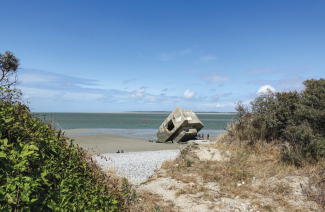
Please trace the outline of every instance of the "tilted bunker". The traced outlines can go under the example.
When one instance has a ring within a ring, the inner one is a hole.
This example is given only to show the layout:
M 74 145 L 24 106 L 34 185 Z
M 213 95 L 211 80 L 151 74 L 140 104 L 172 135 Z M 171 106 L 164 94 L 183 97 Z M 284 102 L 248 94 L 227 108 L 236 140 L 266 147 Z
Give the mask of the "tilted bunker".
M 161 125 L 158 130 L 157 135 L 159 141 L 162 142 L 172 141 L 173 142 L 184 142 L 193 139 L 197 136 L 197 134 L 204 126 L 193 111 L 191 110 L 183 110 L 179 107 L 177 107 L 167 118 Z

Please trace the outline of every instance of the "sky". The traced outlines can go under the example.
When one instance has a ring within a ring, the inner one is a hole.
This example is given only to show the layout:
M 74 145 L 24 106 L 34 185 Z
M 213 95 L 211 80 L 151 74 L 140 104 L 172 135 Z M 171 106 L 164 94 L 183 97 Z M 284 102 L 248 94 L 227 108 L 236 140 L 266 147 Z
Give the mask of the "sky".
M 111 112 L 134 111 L 172 111 L 178 106 L 198 112 L 234 112 L 238 100 L 247 104 L 268 88 L 275 92 L 300 91 L 304 88 L 302 82 L 307 79 L 315 79 L 324 78 L 325 68 L 325 1 L 276 0 L 252 1 L 193 0 L 135 1 L 128 0 L 92 1 L 60 1 L 22 1 L 1 1 L 0 53 L 11 52 L 20 60 L 19 78 L 24 100 L 30 107 L 33 112 Z

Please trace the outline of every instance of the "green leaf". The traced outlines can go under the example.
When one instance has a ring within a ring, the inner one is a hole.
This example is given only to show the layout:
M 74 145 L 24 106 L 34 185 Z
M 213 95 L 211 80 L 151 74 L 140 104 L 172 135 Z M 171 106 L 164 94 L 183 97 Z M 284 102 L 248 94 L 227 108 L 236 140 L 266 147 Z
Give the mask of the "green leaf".
M 56 206 L 56 204 L 51 198 L 51 201 L 47 206 L 53 210 L 55 210 Z
M 43 178 L 48 174 L 47 170 L 44 170 L 41 174 L 42 179 Z
M 36 199 L 32 199 L 31 202 L 32 203 L 38 200 L 37 197 Z
M 24 157 L 29 155 L 34 154 L 34 151 L 28 151 L 27 152 L 23 152 L 21 155 L 20 153 L 20 157 Z
M 100 190 L 100 192 L 103 192 L 105 188 L 105 186 L 104 184 Z
M 6 157 L 7 156 L 5 152 L 1 151 L 0 153 L 0 157 Z
M 9 193 L 8 194 L 7 192 L 6 197 L 8 201 L 8 203 L 13 203 L 14 201 L 12 197 L 11 197 Z
M 4 142 L 4 146 L 7 146 L 8 140 L 6 137 L 3 141 Z
M 24 202 L 29 202 L 29 197 L 23 193 L 21 193 L 21 200 Z
M 17 169 L 21 168 L 21 169 L 25 167 L 25 162 L 26 164 L 27 160 L 22 160 L 21 162 L 14 166 L 16 170 Z
M 28 148 L 32 150 L 39 150 L 39 148 L 34 145 L 30 145 Z

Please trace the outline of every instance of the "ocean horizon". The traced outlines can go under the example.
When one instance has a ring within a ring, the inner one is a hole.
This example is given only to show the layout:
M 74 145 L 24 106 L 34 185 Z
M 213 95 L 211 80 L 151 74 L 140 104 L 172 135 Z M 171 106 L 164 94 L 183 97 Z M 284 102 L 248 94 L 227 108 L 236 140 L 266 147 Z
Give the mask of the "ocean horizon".
M 47 112 L 49 113 L 32 113 L 32 115 L 39 118 L 46 123 L 52 123 L 53 127 L 67 131 L 69 136 L 98 135 L 104 134 L 109 135 L 119 135 L 133 138 L 148 139 L 157 139 L 156 134 L 159 127 L 168 116 L 171 113 L 151 112 L 143 112 L 139 113 L 135 112 L 105 113 L 53 113 Z M 223 113 L 195 113 L 204 125 L 204 128 L 199 133 L 209 134 L 212 137 L 216 137 L 225 132 L 225 128 L 227 124 L 235 120 L 235 114 Z

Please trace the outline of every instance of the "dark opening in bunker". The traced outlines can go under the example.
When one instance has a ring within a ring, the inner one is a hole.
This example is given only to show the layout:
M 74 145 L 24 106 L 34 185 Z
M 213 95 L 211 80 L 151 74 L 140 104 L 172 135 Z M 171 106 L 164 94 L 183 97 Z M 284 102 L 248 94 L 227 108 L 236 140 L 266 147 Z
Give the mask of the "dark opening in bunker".
M 167 129 L 170 131 L 173 130 L 175 126 L 174 125 L 171 119 L 168 123 Z

